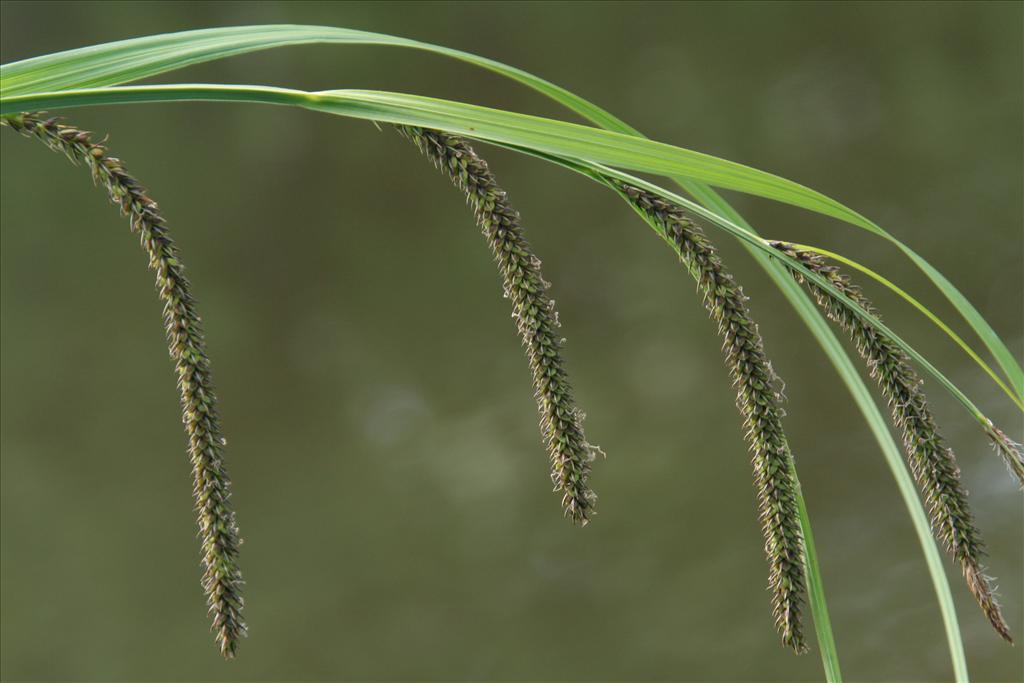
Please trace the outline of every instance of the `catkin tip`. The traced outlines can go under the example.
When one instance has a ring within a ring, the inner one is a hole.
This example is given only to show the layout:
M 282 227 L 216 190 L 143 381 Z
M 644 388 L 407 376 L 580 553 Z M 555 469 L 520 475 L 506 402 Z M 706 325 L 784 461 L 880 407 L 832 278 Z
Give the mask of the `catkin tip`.
M 1009 438 L 1004 432 L 994 426 L 990 422 L 987 432 L 994 448 L 1001 458 L 1020 489 L 1024 491 L 1024 448 L 1018 443 Z

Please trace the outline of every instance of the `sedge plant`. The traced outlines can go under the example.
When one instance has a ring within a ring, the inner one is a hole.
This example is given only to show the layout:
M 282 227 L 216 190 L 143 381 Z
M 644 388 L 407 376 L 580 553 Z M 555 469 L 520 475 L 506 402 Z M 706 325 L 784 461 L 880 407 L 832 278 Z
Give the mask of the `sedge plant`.
M 867 421 L 892 472 L 921 543 L 941 611 L 956 680 L 968 680 L 962 638 L 936 541 L 942 542 L 959 565 L 970 590 L 999 636 L 1011 641 L 1011 629 L 1003 617 L 982 564 L 983 544 L 959 478 L 959 464 L 939 433 L 922 390 L 918 370 L 951 394 L 982 429 L 1019 482 L 1024 468 L 1020 446 L 989 420 L 961 389 L 878 318 L 870 303 L 850 280 L 811 249 L 764 239 L 716 192 L 716 188 L 745 192 L 836 218 L 893 243 L 932 281 L 980 338 L 999 370 L 998 374 L 938 316 L 916 304 L 954 338 L 1024 412 L 1024 371 L 991 326 L 946 277 L 881 226 L 833 199 L 797 183 L 746 166 L 646 138 L 619 118 L 565 89 L 516 68 L 461 51 L 393 36 L 333 27 L 272 25 L 211 29 L 156 35 L 51 54 L 5 65 L 0 70 L 0 116 L 7 127 L 37 139 L 88 168 L 138 233 L 156 276 L 171 356 L 175 362 L 194 477 L 204 568 L 203 583 L 221 653 L 232 657 L 247 628 L 242 618 L 241 577 L 237 561 L 240 540 L 231 507 L 219 423 L 195 301 L 163 215 L 122 163 L 83 131 L 41 112 L 82 106 L 175 101 L 221 101 L 283 105 L 396 125 L 463 193 L 494 256 L 529 362 L 552 479 L 566 516 L 582 525 L 591 519 L 596 498 L 587 482 L 598 448 L 587 441 L 562 359 L 558 318 L 537 258 L 525 239 L 520 218 L 471 142 L 491 143 L 576 171 L 619 195 L 671 249 L 697 283 L 703 303 L 718 330 L 752 460 L 775 621 L 782 643 L 799 653 L 807 650 L 802 609 L 808 604 L 827 681 L 842 679 L 808 512 L 783 424 L 782 395 L 762 338 L 746 306 L 746 294 L 730 274 L 699 221 L 739 240 L 776 283 L 827 355 Z M 483 67 L 546 95 L 595 125 L 583 125 L 415 95 L 367 90 L 306 91 L 258 85 L 196 84 L 126 85 L 134 81 L 199 63 L 265 49 L 311 43 L 386 45 L 433 52 Z M 907 465 L 864 381 L 829 326 L 830 319 L 852 338 L 891 408 L 892 421 L 902 433 Z M 633 174 L 669 179 L 689 197 Z

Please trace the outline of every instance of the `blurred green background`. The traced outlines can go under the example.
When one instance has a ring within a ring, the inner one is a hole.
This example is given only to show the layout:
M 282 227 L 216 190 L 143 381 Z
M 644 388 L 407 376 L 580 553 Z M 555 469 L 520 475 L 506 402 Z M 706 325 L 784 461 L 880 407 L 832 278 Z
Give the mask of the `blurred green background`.
M 594 469 L 600 515 L 583 531 L 565 522 L 549 485 L 526 365 L 490 257 L 459 194 L 400 136 L 367 123 L 275 107 L 175 103 L 67 111 L 69 120 L 101 133 L 166 210 L 200 300 L 218 385 L 241 529 L 251 634 L 234 663 L 221 662 L 207 630 L 178 404 L 150 274 L 136 239 L 82 170 L 7 130 L 2 138 L 2 552 L 0 672 L 5 680 L 820 680 L 818 653 L 798 658 L 778 647 L 772 627 L 748 459 L 716 336 L 689 278 L 661 242 L 612 194 L 543 162 L 480 146 L 521 212 L 561 309 L 569 365 L 591 438 L 609 453 Z M 393 33 L 479 53 L 532 71 L 596 101 L 655 138 L 770 170 L 828 193 L 876 220 L 914 247 L 956 283 L 1019 355 L 1024 347 L 1024 231 L 1022 227 L 1022 4 L 250 3 L 2 3 L 2 61 L 138 35 L 253 22 L 326 24 Z M 827 360 L 767 278 L 734 242 L 712 231 L 747 294 L 789 398 L 787 423 L 811 513 L 842 662 L 848 681 L 947 680 L 952 676 L 939 614 L 915 535 L 878 449 Z M 563 118 L 570 116 L 532 92 L 467 65 L 405 50 L 311 46 L 245 56 L 165 76 L 164 81 L 265 83 L 312 89 L 373 88 L 425 94 Z M 1021 498 L 976 425 L 931 382 L 934 410 L 960 459 L 1012 629 L 1024 638 Z M 763 234 L 834 248 L 885 273 L 959 324 L 949 306 L 894 248 L 851 227 L 762 200 L 730 195 Z M 869 283 L 886 318 L 1019 440 L 1022 420 L 983 374 L 921 316 Z M 1021 680 L 1021 652 L 997 639 L 947 562 L 974 680 Z

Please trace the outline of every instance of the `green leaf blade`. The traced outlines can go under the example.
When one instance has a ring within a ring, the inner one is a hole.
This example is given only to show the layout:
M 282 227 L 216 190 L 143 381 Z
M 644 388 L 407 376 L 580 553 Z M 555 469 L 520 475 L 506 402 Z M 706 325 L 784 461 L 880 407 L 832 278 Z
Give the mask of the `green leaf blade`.
M 565 89 L 522 70 L 492 60 L 458 50 L 390 35 L 336 27 L 285 24 L 214 28 L 142 37 L 71 50 L 0 66 L 0 98 L 49 91 L 109 86 L 126 83 L 199 63 L 272 48 L 318 43 L 404 47 L 431 52 L 471 63 L 503 75 L 541 92 L 604 129 L 636 137 L 638 132 L 608 112 Z M 716 187 L 738 190 L 801 207 L 851 223 L 893 242 L 929 277 L 983 341 L 1019 396 L 1024 398 L 1024 369 L 980 313 L 948 279 L 915 252 L 873 222 L 835 200 L 799 184 L 731 162 L 723 169 L 720 158 L 706 157 L 712 165 L 704 169 L 708 175 L 698 176 L 659 167 L 657 157 L 650 157 L 651 168 L 620 165 L 627 170 L 697 178 Z M 621 165 L 607 157 L 601 163 Z M 690 164 L 700 161 L 695 156 Z

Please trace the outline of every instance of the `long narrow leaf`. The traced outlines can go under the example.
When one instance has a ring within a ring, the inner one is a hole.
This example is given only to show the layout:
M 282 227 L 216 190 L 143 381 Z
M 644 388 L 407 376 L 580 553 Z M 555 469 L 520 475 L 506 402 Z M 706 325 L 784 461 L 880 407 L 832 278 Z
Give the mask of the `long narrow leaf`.
M 93 88 L 4 96 L 0 102 L 0 114 L 65 106 L 151 101 L 197 100 L 242 101 L 297 105 L 316 110 L 392 123 L 444 129 L 460 135 L 495 142 L 526 146 L 555 155 L 592 161 L 632 171 L 692 177 L 717 187 L 739 191 L 790 204 L 853 223 L 864 220 L 857 214 L 819 193 L 788 180 L 736 163 L 666 144 L 582 125 L 434 98 L 400 93 L 362 90 L 339 90 L 312 92 L 264 86 L 189 84 Z
M 143 37 L 72 50 L 20 61 L 0 67 L 0 97 L 47 91 L 121 84 L 194 64 L 276 47 L 318 43 L 384 45 L 425 50 L 475 64 L 514 79 L 558 101 L 603 128 L 633 135 L 637 133 L 611 114 L 563 88 L 519 69 L 482 57 L 454 49 L 390 35 L 333 27 L 293 25 L 265 25 L 207 29 Z M 826 196 L 787 180 L 781 187 L 771 184 L 784 180 L 758 171 L 764 181 L 770 181 L 763 193 L 731 186 L 725 182 L 708 182 L 715 186 L 749 192 L 824 213 L 868 230 L 890 241 L 902 251 L 927 275 L 974 329 L 996 359 L 1019 397 L 1024 397 L 1024 371 L 999 337 L 972 304 L 936 269 L 909 247 L 871 221 Z M 733 163 L 738 169 L 755 170 Z
M 420 96 L 362 90 L 309 93 L 298 90 L 260 86 L 194 84 L 188 85 L 132 86 L 63 91 L 3 99 L 2 114 L 24 109 L 44 109 L 51 105 L 63 106 L 170 101 L 238 101 L 295 106 L 350 117 L 437 129 L 480 140 L 523 147 L 557 157 L 575 159 L 609 177 L 615 177 L 679 203 L 766 254 L 785 261 L 848 306 L 857 315 L 894 340 L 916 362 L 933 377 L 983 425 L 991 424 L 974 403 L 932 364 L 874 316 L 857 306 L 822 278 L 767 245 L 748 230 L 688 200 L 616 169 L 612 166 L 670 175 L 679 174 L 714 183 L 712 179 L 731 174 L 731 162 L 723 162 L 725 170 L 711 157 L 630 136 L 537 117 Z M 761 180 L 749 178 L 745 172 L 730 176 L 738 183 L 748 187 L 760 186 Z M 676 156 L 667 153 L 674 148 L 683 154 Z M 645 154 L 649 145 L 658 153 Z

